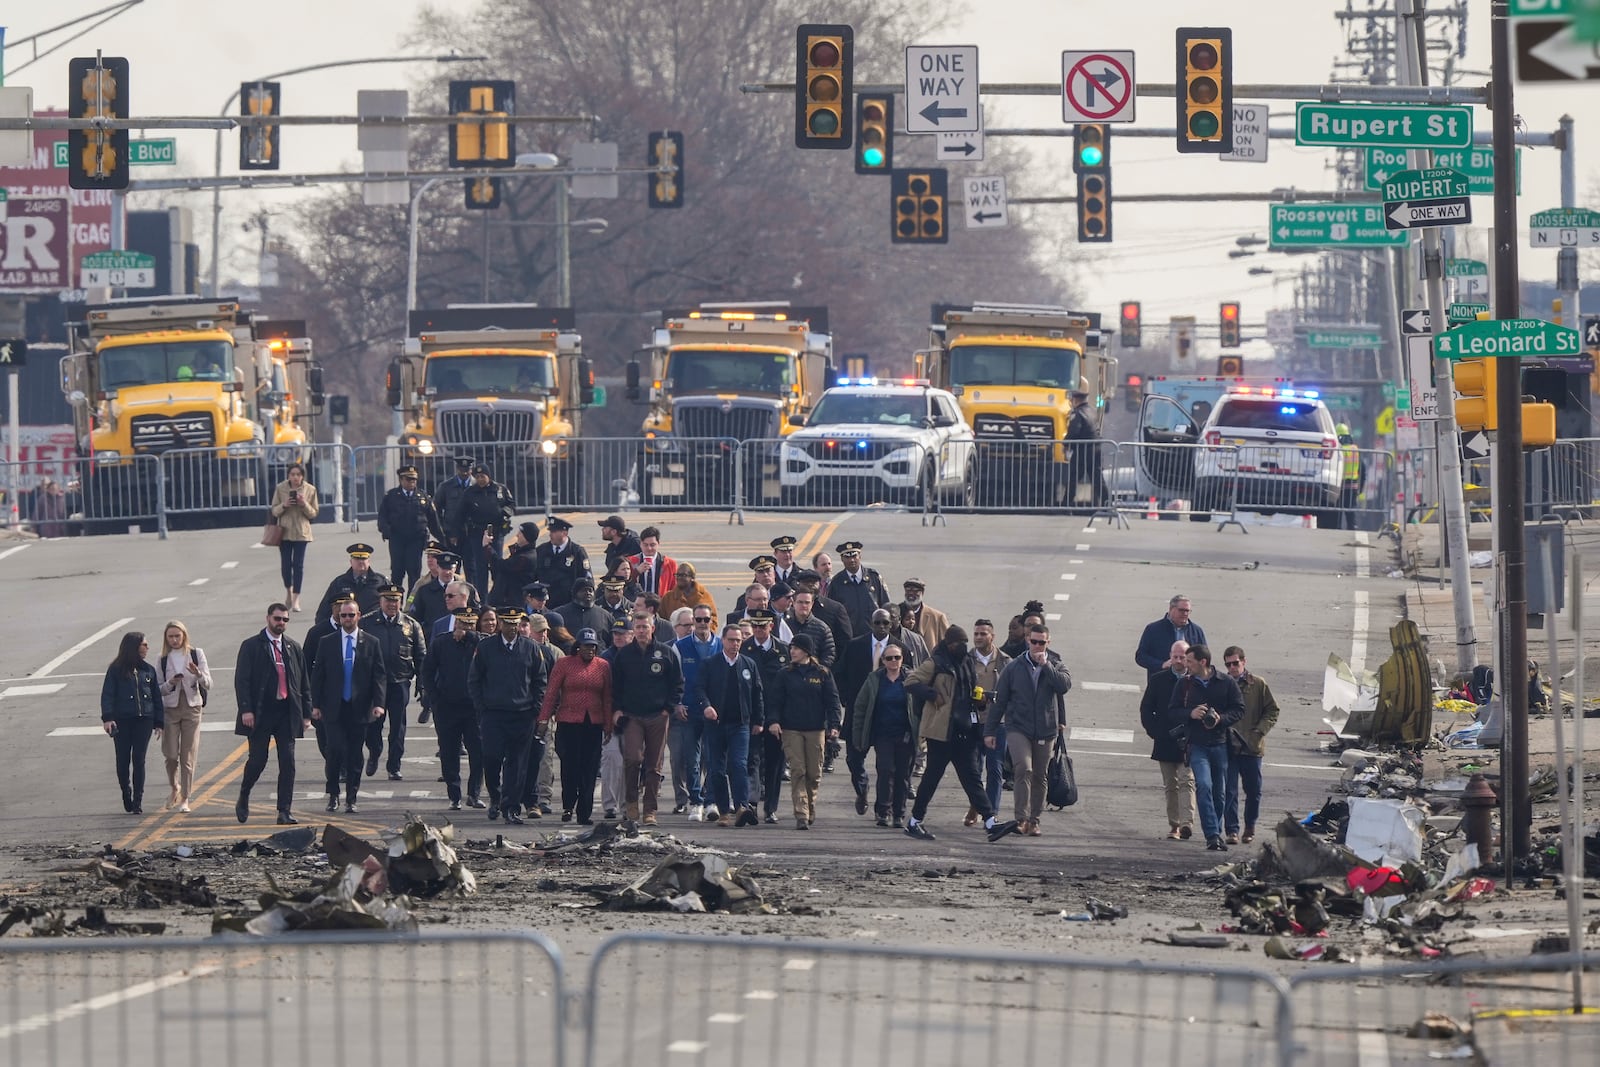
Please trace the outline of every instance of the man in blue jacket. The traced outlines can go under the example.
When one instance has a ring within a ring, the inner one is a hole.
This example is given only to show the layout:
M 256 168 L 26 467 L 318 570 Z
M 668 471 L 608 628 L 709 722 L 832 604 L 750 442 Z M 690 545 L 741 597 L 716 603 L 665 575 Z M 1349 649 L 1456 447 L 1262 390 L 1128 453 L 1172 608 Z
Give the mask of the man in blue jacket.
M 1152 681 L 1167 668 L 1172 644 L 1181 640 L 1191 646 L 1206 644 L 1204 630 L 1191 617 L 1191 605 L 1188 597 L 1180 593 L 1172 596 L 1167 613 L 1145 627 L 1136 650 L 1135 661 L 1147 671 L 1147 682 Z

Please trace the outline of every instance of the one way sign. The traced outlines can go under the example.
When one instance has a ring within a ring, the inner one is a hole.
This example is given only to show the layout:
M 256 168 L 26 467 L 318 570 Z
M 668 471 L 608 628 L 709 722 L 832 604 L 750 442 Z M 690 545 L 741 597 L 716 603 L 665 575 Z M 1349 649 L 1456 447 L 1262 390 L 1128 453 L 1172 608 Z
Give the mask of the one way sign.
M 1008 226 L 1007 194 L 1005 178 L 998 176 L 964 178 L 964 204 L 963 211 L 968 229 L 999 229 Z

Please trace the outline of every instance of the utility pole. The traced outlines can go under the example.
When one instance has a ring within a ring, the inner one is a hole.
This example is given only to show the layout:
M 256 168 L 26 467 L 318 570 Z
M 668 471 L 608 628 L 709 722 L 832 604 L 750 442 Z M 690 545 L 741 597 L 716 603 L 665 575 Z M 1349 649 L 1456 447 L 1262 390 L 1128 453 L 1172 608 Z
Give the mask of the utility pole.
M 1509 762 L 1502 757 L 1502 780 L 1510 788 L 1510 826 L 1501 828 L 1507 856 L 1526 857 L 1530 848 L 1531 810 L 1528 775 L 1527 599 L 1524 536 L 1524 495 L 1520 356 L 1496 358 L 1498 424 L 1493 465 L 1499 506 L 1495 511 L 1503 596 L 1498 631 L 1503 637 L 1502 670 L 1496 680 L 1506 717 L 1506 737 L 1512 749 Z M 1507 0 L 1493 0 L 1491 7 L 1491 101 L 1494 165 L 1494 317 L 1502 321 L 1520 317 L 1514 155 L 1514 100 Z

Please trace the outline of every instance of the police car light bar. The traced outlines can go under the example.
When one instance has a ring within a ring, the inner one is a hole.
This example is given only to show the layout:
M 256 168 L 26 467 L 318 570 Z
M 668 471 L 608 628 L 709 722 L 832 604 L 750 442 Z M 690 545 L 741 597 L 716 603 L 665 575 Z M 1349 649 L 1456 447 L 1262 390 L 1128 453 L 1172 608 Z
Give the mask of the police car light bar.
M 1279 389 L 1271 387 L 1232 386 L 1228 390 L 1229 395 L 1258 395 L 1269 398 L 1290 399 L 1303 399 L 1314 400 L 1320 398 L 1320 392 L 1316 390 Z

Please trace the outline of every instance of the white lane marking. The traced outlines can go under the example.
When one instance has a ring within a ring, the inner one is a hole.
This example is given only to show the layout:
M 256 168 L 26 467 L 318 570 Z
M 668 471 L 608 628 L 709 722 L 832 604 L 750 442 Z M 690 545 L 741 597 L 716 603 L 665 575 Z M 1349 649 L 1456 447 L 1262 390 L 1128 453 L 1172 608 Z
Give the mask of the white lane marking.
M 220 564 L 220 569 L 225 570 L 237 568 L 240 563 L 237 561 L 225 561 Z
M 426 790 L 411 790 L 408 795 L 411 798 L 428 798 L 430 795 L 430 791 Z
M 697 1055 L 709 1047 L 709 1042 L 681 1039 L 670 1043 L 665 1050 L 670 1053 L 681 1053 Z
M 1044 617 L 1046 621 L 1060 621 L 1062 618 L 1062 614 L 1058 612 L 1054 613 L 1046 613 Z
M 1355 576 L 1359 579 L 1365 579 L 1370 577 L 1370 561 L 1369 534 L 1364 531 L 1357 531 L 1356 538 L 1358 545 L 1355 554 Z
M 788 971 L 808 971 L 814 968 L 817 961 L 815 958 L 791 958 L 785 962 L 782 969 Z
M 28 542 L 0 552 L 0 561 L 31 546 Z
M 1064 602 L 1070 600 L 1070 594 L 1064 593 L 1058 593 L 1053 596 L 1053 600 Z
M 393 790 L 374 790 L 366 792 L 368 796 L 379 799 L 392 799 L 394 795 Z
M 0 1028 L 0 1040 L 27 1033 L 86 1015 L 91 1012 L 114 1006 L 188 982 L 194 979 L 218 973 L 222 969 L 214 965 L 204 965 L 194 968 L 170 973 L 155 979 L 139 983 L 51 1011 L 40 1013 Z
M 1060 576 L 1062 581 L 1074 581 L 1077 577 L 1076 573 L 1064 573 Z
M 48 662 L 30 677 L 36 678 L 46 677 L 78 653 L 86 649 L 105 637 L 134 621 L 134 617 L 124 617 L 109 624 L 94 633 L 87 638 L 70 647 L 58 656 Z
M 774 1001 L 778 999 L 778 992 L 771 990 L 758 989 L 752 990 L 743 995 L 743 999 L 757 1001 Z
M 190 581 L 187 585 L 194 586 L 200 586 L 208 583 L 210 579 L 206 577 L 200 577 Z
M 1130 744 L 1134 739 L 1134 731 L 1130 729 L 1115 729 L 1080 727 L 1070 727 L 1070 740 L 1077 741 Z
M 179 598 L 175 597 L 167 597 L 161 598 L 156 601 L 157 604 L 165 604 L 174 602 Z
M 715 1024 L 736 1024 L 742 1022 L 745 1018 L 744 1014 L 732 1013 L 716 1013 L 708 1016 L 707 1022 Z
M 1364 590 L 1357 590 L 1354 595 L 1354 615 L 1350 665 L 1353 670 L 1360 671 L 1364 669 L 1368 650 L 1369 608 L 1369 593 Z
M 65 688 L 67 683 L 62 682 L 34 685 L 24 685 L 10 686 L 0 691 L 0 698 L 8 697 L 43 695 L 55 693 Z
M 1085 551 L 1089 550 L 1091 546 L 1086 543 L 1082 544 L 1074 544 L 1074 551 Z
M 1069 558 L 1067 562 L 1071 565 L 1080 565 L 1084 563 L 1084 560 L 1081 558 Z
M 1078 531 L 1082 534 L 1092 534 L 1096 532 L 1097 528 L 1093 527 L 1086 527 Z
M 47 738 L 93 736 L 102 734 L 104 729 L 100 726 L 61 726 L 53 729 L 45 735 Z M 233 721 L 202 721 L 198 728 L 199 732 L 231 732 L 235 729 Z
M 254 549 L 258 549 L 268 547 L 263 544 L 258 542 L 249 546 L 249 548 Z
M 1084 681 L 1076 684 L 1087 691 L 1098 691 L 1142 693 L 1144 688 L 1135 684 L 1104 682 Z

